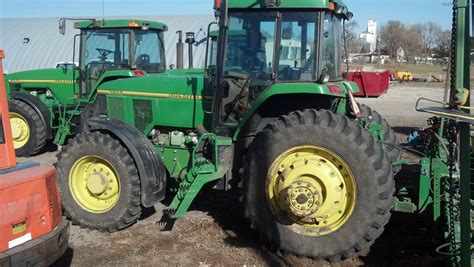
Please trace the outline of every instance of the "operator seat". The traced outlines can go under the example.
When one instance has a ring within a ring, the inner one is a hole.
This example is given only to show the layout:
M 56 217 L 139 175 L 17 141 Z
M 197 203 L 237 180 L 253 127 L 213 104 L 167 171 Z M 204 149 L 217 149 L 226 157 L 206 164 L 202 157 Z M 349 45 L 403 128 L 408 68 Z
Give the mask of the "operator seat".
M 148 68 L 150 64 L 150 56 L 147 54 L 141 54 L 136 58 L 136 62 L 137 68 L 142 69 L 148 69 Z

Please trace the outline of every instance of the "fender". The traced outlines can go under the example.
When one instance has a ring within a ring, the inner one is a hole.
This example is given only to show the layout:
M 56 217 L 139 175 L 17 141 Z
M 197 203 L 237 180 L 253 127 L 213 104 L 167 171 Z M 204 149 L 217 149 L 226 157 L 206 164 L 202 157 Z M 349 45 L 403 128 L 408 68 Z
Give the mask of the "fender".
M 119 120 L 109 118 L 101 116 L 96 116 L 88 119 L 87 123 L 91 132 L 96 131 L 106 131 L 111 133 L 125 145 L 134 160 L 137 167 L 141 183 L 141 202 L 144 207 L 150 207 L 159 201 L 163 200 L 165 196 L 166 184 L 166 171 L 164 165 L 161 160 L 155 152 L 155 149 L 151 142 L 139 131 L 135 128 Z
M 251 109 L 246 114 L 243 118 L 238 127 L 233 135 L 233 139 L 236 140 L 239 136 L 241 132 L 246 125 L 248 120 L 253 116 L 260 106 L 273 96 L 280 95 L 292 95 L 303 94 L 322 95 L 337 98 L 347 98 L 350 91 L 355 92 L 359 92 L 359 89 L 355 83 L 351 82 L 333 82 L 328 84 L 308 83 L 277 83 L 272 85 L 261 94 L 252 105 Z M 333 90 L 335 85 L 337 90 Z M 331 85 L 333 85 L 331 89 Z
M 47 138 L 48 140 L 53 138 L 53 132 L 50 124 L 51 118 L 51 114 L 49 110 L 45 105 L 44 103 L 34 96 L 30 94 L 20 93 L 16 92 L 12 92 L 10 96 L 11 99 L 19 100 L 24 102 L 32 107 L 39 116 L 42 122 L 46 127 L 47 134 Z

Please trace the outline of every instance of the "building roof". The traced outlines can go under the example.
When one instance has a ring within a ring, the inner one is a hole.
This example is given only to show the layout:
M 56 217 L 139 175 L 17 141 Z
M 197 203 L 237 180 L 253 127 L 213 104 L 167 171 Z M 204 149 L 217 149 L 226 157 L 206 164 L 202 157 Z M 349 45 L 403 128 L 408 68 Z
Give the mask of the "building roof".
M 4 68 L 10 73 L 15 72 L 34 69 L 54 68 L 58 62 L 73 62 L 73 58 L 74 36 L 79 33 L 79 30 L 73 28 L 73 23 L 66 23 L 67 30 L 65 35 L 59 34 L 58 25 L 58 18 L 29 18 L 13 19 L 9 18 L 7 19 L 0 19 L 0 49 L 5 50 Z M 109 17 L 104 19 L 136 19 L 160 22 L 167 25 L 169 30 L 165 34 L 165 44 L 167 65 L 176 64 L 176 44 L 178 40 L 177 31 L 181 29 L 184 33 L 189 32 L 195 32 L 197 42 L 194 47 L 194 67 L 201 67 L 204 65 L 206 50 L 206 42 L 204 42 L 208 24 L 214 20 L 214 15 L 202 15 L 188 16 L 163 16 Z M 187 68 L 188 57 L 187 48 L 185 48 L 184 58 L 185 66 Z M 78 61 L 77 48 L 75 61 Z

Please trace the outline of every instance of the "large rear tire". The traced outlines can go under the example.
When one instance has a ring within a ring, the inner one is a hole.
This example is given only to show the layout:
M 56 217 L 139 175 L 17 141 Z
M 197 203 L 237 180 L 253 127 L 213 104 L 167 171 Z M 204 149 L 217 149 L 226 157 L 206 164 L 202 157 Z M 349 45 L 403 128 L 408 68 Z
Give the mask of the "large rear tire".
M 251 144 L 245 157 L 242 181 L 243 199 L 246 210 L 246 216 L 250 219 L 252 228 L 256 229 L 264 240 L 281 250 L 303 256 L 327 259 L 334 261 L 355 256 L 370 247 L 376 238 L 380 236 L 391 215 L 390 211 L 393 205 L 394 180 L 390 164 L 384 152 L 373 136 L 356 123 L 343 116 L 327 111 L 306 110 L 291 113 L 276 120 L 259 133 Z
M 74 223 L 90 229 L 113 232 L 127 227 L 136 222 L 141 213 L 140 188 L 140 179 L 133 159 L 126 148 L 109 134 L 97 132 L 79 134 L 71 139 L 58 155 L 57 169 L 58 181 L 65 215 Z
M 42 121 L 39 115 L 30 105 L 18 100 L 13 99 L 9 101 L 10 121 L 12 129 L 12 135 L 16 156 L 21 157 L 29 157 L 38 154 L 45 147 L 47 136 L 47 126 Z

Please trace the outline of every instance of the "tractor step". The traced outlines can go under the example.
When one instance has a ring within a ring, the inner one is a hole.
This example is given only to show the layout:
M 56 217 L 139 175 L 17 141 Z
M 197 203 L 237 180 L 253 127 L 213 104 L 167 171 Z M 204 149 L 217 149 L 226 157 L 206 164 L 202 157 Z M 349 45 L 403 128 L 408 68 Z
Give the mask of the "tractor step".
M 163 210 L 162 218 L 156 223 L 160 230 L 164 231 L 171 230 L 177 218 L 184 216 L 193 201 L 204 185 L 212 181 L 215 181 L 223 177 L 230 166 L 224 166 L 219 164 L 219 147 L 229 147 L 232 143 L 232 139 L 224 137 L 217 137 L 216 135 L 207 133 L 201 136 L 197 144 L 194 149 L 191 161 L 192 165 L 187 174 L 186 178 L 181 181 L 178 187 L 178 189 L 169 208 Z M 211 145 L 215 155 L 209 158 L 205 158 L 201 156 L 197 156 L 197 151 L 201 149 L 208 141 Z

